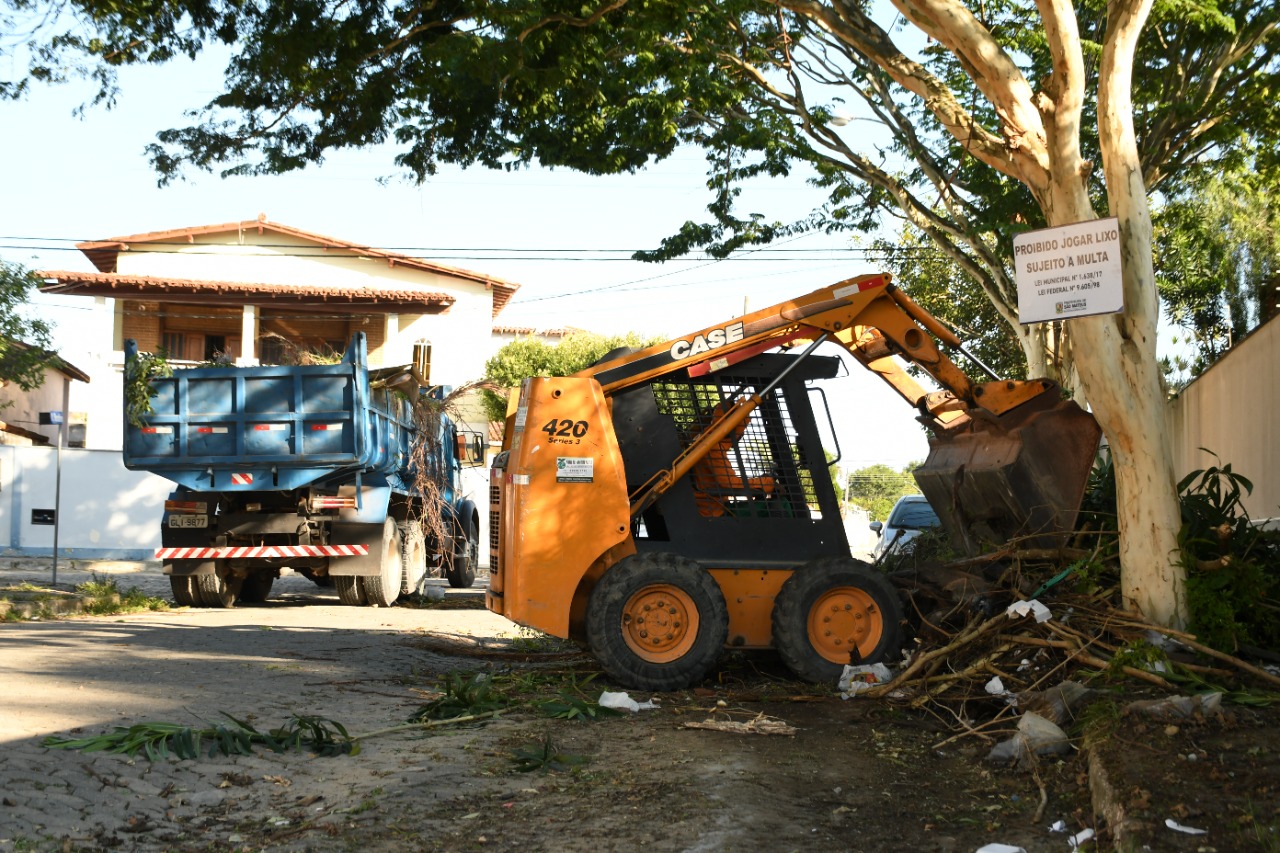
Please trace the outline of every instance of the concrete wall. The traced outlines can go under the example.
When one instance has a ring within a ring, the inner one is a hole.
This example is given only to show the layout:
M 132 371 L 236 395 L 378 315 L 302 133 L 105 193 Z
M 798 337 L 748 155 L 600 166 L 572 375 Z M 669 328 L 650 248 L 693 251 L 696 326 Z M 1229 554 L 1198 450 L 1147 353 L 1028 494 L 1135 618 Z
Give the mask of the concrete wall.
M 63 449 L 61 456 L 61 488 L 57 490 L 58 456 L 55 448 L 0 446 L 0 556 L 50 556 L 54 549 L 54 526 L 33 523 L 33 510 L 58 510 L 57 545 L 60 558 L 149 560 L 160 543 L 160 524 L 164 502 L 175 486 L 172 482 L 156 475 L 124 469 L 119 451 Z M 480 564 L 488 566 L 488 466 L 464 469 L 462 487 L 477 506 L 480 516 Z
M 1280 321 L 1274 319 L 1237 344 L 1219 362 L 1195 380 L 1170 403 L 1169 414 L 1176 475 L 1180 478 L 1192 471 L 1230 463 L 1233 470 L 1251 480 L 1255 490 L 1243 501 L 1251 519 L 1280 518 Z
M 160 543 L 160 522 L 164 501 L 174 486 L 168 481 L 155 475 L 125 470 L 118 451 L 67 449 L 61 451 L 61 488 L 57 487 L 59 465 L 57 449 L 37 447 L 0 447 L 0 556 L 45 556 L 53 554 L 55 526 L 33 523 L 33 510 L 57 510 L 57 544 L 59 556 L 92 559 L 150 559 Z

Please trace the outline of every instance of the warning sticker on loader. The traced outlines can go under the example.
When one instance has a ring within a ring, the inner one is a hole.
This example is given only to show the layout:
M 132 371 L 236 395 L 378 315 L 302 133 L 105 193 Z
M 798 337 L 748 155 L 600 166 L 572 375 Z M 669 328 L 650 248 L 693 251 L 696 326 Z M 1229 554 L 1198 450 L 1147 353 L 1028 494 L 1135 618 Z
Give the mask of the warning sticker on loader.
M 594 479 L 594 459 L 590 457 L 557 457 L 557 482 L 566 483 L 591 483 Z

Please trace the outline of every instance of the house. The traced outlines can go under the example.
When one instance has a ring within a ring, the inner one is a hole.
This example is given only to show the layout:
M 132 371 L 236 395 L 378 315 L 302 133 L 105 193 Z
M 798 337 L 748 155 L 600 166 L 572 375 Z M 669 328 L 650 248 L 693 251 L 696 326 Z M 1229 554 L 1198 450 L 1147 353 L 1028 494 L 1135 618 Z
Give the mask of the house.
M 90 375 L 51 352 L 44 352 L 44 380 L 39 386 L 26 391 L 13 382 L 0 382 L 0 445 L 28 446 L 57 445 L 60 431 L 65 431 L 62 440 L 65 447 L 84 447 L 84 412 L 72 412 L 70 404 L 73 382 L 90 383 Z M 27 344 L 17 341 L 7 341 L 7 348 L 31 350 Z M 60 416 L 62 423 L 52 423 Z
M 410 363 L 415 343 L 430 342 L 433 382 L 457 386 L 481 377 L 488 357 L 497 346 L 493 339 L 494 321 L 519 287 L 488 275 L 314 233 L 271 221 L 261 214 L 258 219 L 137 234 L 81 243 L 77 246 L 97 271 L 44 271 L 44 293 L 94 297 L 103 317 L 110 317 L 109 343 L 104 329 L 101 392 L 83 410 L 89 411 L 88 447 L 121 446 L 120 387 L 124 340 L 135 339 L 142 351 L 162 351 L 178 363 L 223 360 L 245 365 L 289 362 L 299 350 L 342 353 L 355 331 L 366 333 L 371 367 Z

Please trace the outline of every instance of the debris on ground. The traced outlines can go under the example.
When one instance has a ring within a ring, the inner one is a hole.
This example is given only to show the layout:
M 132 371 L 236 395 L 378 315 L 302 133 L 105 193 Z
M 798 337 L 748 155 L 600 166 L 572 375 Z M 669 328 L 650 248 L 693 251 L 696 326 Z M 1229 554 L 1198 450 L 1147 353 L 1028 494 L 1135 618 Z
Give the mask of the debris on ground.
M 762 713 L 747 721 L 720 720 L 709 718 L 700 722 L 693 721 L 682 723 L 680 727 L 687 729 L 703 729 L 738 734 L 775 735 L 794 736 L 797 730 L 784 721 L 769 717 Z

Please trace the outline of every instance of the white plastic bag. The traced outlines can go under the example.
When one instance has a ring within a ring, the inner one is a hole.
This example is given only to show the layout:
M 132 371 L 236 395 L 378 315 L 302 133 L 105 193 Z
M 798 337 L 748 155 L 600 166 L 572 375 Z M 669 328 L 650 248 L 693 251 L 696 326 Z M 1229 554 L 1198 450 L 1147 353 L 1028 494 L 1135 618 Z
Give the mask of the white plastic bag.
M 602 707 L 633 712 L 654 709 L 659 706 L 652 700 L 641 703 L 636 702 L 625 692 L 615 692 L 603 691 L 597 703 Z
M 1037 623 L 1042 623 L 1052 618 L 1052 614 L 1049 609 L 1035 599 L 1015 602 L 1008 607 L 1006 611 L 1007 617 L 1012 618 L 1024 617 L 1028 615 L 1033 615 Z
M 843 699 L 847 699 L 878 684 L 885 683 L 892 680 L 893 674 L 889 668 L 880 662 L 872 665 L 845 665 L 837 686 Z

